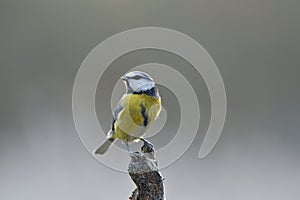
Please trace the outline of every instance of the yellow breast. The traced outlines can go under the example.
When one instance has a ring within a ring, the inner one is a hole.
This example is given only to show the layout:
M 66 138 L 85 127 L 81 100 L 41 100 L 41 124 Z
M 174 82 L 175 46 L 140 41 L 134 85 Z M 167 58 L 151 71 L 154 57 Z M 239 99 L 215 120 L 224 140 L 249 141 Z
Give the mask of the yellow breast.
M 114 125 L 115 133 L 113 137 L 123 140 L 131 141 L 143 136 L 145 132 L 154 121 L 160 113 L 161 107 L 161 98 L 154 98 L 148 95 L 144 94 L 127 94 L 123 99 L 123 108 L 118 117 Z M 145 116 L 147 120 L 145 124 Z

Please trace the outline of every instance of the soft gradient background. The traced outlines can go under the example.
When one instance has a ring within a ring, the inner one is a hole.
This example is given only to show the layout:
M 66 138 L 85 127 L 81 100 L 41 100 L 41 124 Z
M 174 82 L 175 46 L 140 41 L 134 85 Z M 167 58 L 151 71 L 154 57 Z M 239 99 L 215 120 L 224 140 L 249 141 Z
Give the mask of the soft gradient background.
M 209 118 L 209 98 L 204 81 L 190 77 L 191 80 L 198 81 L 202 121 L 197 138 L 183 157 L 162 172 L 165 178 L 166 196 L 169 200 L 190 199 L 213 200 L 296 200 L 300 198 L 300 133 L 300 99 L 299 88 L 300 62 L 299 58 L 300 46 L 300 0 L 281 0 L 229 0 L 225 1 L 207 0 L 166 0 L 162 1 L 154 0 L 87 0 L 83 1 L 37 0 L 18 1 L 14 0 L 0 0 L 0 58 L 1 62 L 0 85 L 1 96 L 0 103 L 0 199 L 6 200 L 101 199 L 128 199 L 134 186 L 127 174 L 122 174 L 103 166 L 89 154 L 81 143 L 73 123 L 71 101 L 73 81 L 81 63 L 87 54 L 99 43 L 113 34 L 135 27 L 152 26 L 166 27 L 180 31 L 194 38 L 206 48 L 218 66 L 222 74 L 227 91 L 228 105 L 227 119 L 221 138 L 211 154 L 203 160 L 199 160 L 197 156 Z M 187 74 L 193 74 L 183 61 L 171 54 L 148 50 L 136 52 L 119 59 L 113 64 L 120 67 L 146 62 L 160 62 L 171 66 L 181 63 Z M 117 67 L 110 71 L 115 82 L 120 72 Z M 97 109 L 100 119 L 109 122 L 111 116 L 101 115 L 101 109 Z M 158 145 L 164 145 L 161 140 L 154 143 Z

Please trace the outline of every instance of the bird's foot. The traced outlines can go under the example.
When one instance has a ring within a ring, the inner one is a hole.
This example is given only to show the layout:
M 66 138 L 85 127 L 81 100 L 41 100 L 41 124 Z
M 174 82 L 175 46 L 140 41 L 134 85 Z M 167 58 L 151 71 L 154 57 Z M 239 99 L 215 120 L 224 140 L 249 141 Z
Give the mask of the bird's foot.
M 151 153 L 155 151 L 155 150 L 152 144 L 147 140 L 143 138 L 139 138 L 144 142 L 144 144 L 141 149 L 142 149 L 142 152 L 145 153 Z

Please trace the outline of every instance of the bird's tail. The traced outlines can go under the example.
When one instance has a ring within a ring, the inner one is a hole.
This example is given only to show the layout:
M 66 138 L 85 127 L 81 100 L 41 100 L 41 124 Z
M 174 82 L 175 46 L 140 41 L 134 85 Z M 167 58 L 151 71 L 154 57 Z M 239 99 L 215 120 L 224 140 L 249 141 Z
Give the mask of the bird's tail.
M 103 155 L 113 143 L 115 139 L 113 138 L 107 138 L 105 142 L 101 144 L 99 148 L 96 149 L 94 153 L 96 154 L 100 154 Z

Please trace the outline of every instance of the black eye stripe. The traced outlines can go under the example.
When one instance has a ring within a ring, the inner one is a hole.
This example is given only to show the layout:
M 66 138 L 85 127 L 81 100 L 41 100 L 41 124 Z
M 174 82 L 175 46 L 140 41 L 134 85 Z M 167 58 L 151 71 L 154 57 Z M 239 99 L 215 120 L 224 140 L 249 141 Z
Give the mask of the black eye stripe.
M 137 80 L 138 80 L 142 78 L 141 76 L 137 75 L 131 78 Z
M 131 79 L 138 80 L 143 78 L 146 79 L 148 78 L 144 77 L 141 76 L 137 75 L 135 75 L 137 76 L 129 77 L 129 79 Z
M 137 80 L 144 79 L 152 81 L 150 78 L 138 75 L 135 76 L 129 77 L 128 78 L 128 79 L 132 79 Z

